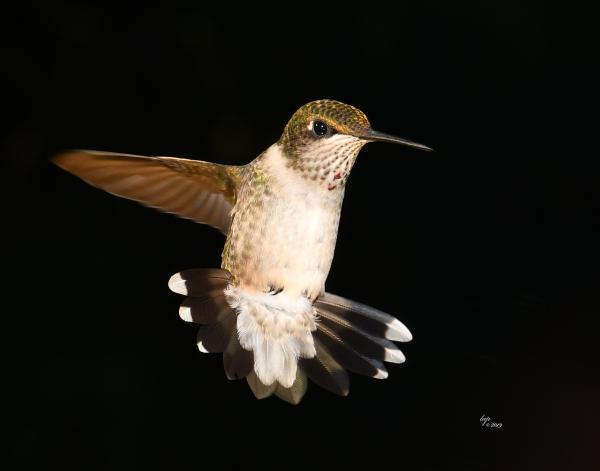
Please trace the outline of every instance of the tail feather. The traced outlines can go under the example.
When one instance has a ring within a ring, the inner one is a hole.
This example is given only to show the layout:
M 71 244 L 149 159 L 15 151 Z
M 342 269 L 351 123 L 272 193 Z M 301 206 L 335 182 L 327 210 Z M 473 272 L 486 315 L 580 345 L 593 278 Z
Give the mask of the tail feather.
M 347 344 L 334 332 L 319 322 L 317 333 L 316 331 L 314 335 L 330 352 L 333 357 L 345 368 L 350 371 L 359 374 L 379 379 L 387 378 L 388 374 L 386 368 L 382 362 L 363 355 L 355 350 Z
M 222 292 L 231 280 L 231 276 L 227 271 L 220 269 L 189 269 L 177 273 L 170 278 L 168 285 L 171 290 L 179 294 L 195 297 L 210 297 L 215 293 Z
M 300 403 L 307 389 L 308 383 L 306 373 L 300 368 L 298 368 L 295 381 L 290 388 L 286 388 L 279 384 L 274 391 L 275 395 L 281 399 L 291 404 L 296 405 Z
M 315 357 L 309 359 L 307 358 L 300 359 L 300 365 L 310 379 L 325 389 L 335 394 L 343 396 L 347 396 L 349 392 L 349 379 L 346 371 L 333 357 L 324 345 L 316 339 L 315 344 L 316 353 Z
M 292 404 L 298 404 L 306 393 L 308 378 L 330 392 L 344 396 L 349 393 L 348 371 L 380 379 L 388 376 L 383 362 L 401 363 L 406 359 L 393 341 L 407 342 L 412 339 L 410 332 L 398 319 L 376 309 L 326 292 L 311 305 L 308 299 L 291 297 L 285 293 L 254 293 L 232 286 L 229 272 L 218 269 L 194 269 L 180 272 L 169 279 L 169 287 L 175 292 L 188 296 L 181 305 L 180 316 L 185 321 L 201 324 L 197 337 L 199 350 L 203 352 L 223 352 L 223 366 L 228 379 L 246 379 L 254 395 L 260 399 L 274 395 Z
M 222 291 L 213 296 L 197 298 L 189 297 L 184 300 L 180 307 L 179 312 L 180 317 L 185 321 L 200 324 L 211 324 L 217 322 L 219 318 L 228 312 L 233 314 L 233 310 L 228 304 Z
M 386 338 L 390 340 L 404 342 L 412 340 L 412 336 L 408 329 L 397 319 L 390 315 L 369 306 L 334 295 L 330 293 L 325 293 L 316 300 L 314 305 L 318 310 L 327 312 L 340 318 L 351 328 L 358 328 L 374 336 Z
M 227 348 L 230 338 L 235 331 L 235 315 L 232 313 L 227 313 L 219 321 L 213 324 L 202 326 L 198 329 L 197 336 L 197 345 L 200 351 L 204 353 L 209 353 L 222 352 Z
M 253 370 L 246 378 L 248 384 L 253 393 L 257 399 L 263 399 L 268 397 L 272 395 L 275 391 L 277 387 L 278 383 L 274 382 L 269 385 L 264 385 L 258 378 L 255 372 Z
M 253 352 L 243 349 L 241 346 L 236 332 L 234 332 L 230 337 L 229 343 L 223 354 L 223 360 L 224 368 L 227 378 L 231 380 L 246 378 L 253 370 L 254 366 Z
M 356 327 L 350 326 L 339 317 L 323 309 L 317 309 L 322 321 L 317 326 L 328 331 L 333 331 L 341 340 L 345 345 L 366 357 L 378 360 L 396 363 L 401 363 L 405 361 L 404 355 L 393 342 L 381 337 L 375 337 Z

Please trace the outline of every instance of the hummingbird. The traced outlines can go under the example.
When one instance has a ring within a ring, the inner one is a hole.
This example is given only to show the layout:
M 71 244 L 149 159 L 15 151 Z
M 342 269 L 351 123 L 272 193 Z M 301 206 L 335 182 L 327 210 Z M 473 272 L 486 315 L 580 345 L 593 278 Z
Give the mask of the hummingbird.
M 389 376 L 384 362 L 403 363 L 406 358 L 395 343 L 412 340 L 411 332 L 396 318 L 375 308 L 326 292 L 325 285 L 332 262 L 347 179 L 362 147 L 369 142 L 388 142 L 431 151 L 427 146 L 373 130 L 365 114 L 355 107 L 338 101 L 323 99 L 304 104 L 292 115 L 279 140 L 246 165 L 235 166 L 171 157 L 152 157 L 87 150 L 69 150 L 55 156 L 52 162 L 92 185 L 113 194 L 218 229 L 226 236 L 220 268 L 188 269 L 173 275 L 167 284 L 171 290 L 185 296 L 178 313 L 184 321 L 200 324 L 196 344 L 202 353 L 222 352 L 225 373 L 228 379 L 245 379 L 256 398 L 261 399 L 273 395 L 297 405 L 305 395 L 309 379 L 332 393 L 345 396 L 350 392 L 348 371 L 379 379 Z

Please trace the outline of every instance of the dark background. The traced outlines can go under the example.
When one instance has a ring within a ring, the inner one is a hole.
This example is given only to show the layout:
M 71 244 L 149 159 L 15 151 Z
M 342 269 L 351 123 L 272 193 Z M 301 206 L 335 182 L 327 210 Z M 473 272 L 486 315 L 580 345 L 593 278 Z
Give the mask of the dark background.
M 83 4 L 26 9 L 2 17 L 4 124 L 0 144 L 3 207 L 1 323 L 5 351 L 3 424 L 10 434 L 5 456 L 26 468 L 133 469 L 198 469 L 215 466 L 356 465 L 361 462 L 390 469 L 599 469 L 600 380 L 594 355 L 598 342 L 599 285 L 597 144 L 593 143 L 598 114 L 592 103 L 598 85 L 591 74 L 598 48 L 591 22 L 592 12 L 576 2 L 559 8 L 545 2 L 460 0 L 383 4 L 300 3 L 261 10 L 222 2 L 210 7 Z M 181 299 L 166 288 L 168 277 L 183 268 L 219 266 L 223 238 L 216 231 L 106 195 L 48 163 L 53 152 L 74 147 L 153 155 L 170 155 L 237 164 L 248 162 L 278 138 L 288 117 L 303 103 L 319 98 L 336 98 L 364 109 L 375 128 L 431 145 L 438 151 L 432 155 L 389 145 L 367 145 L 350 178 L 328 290 L 398 315 L 415 337 L 405 348 L 407 363 L 390 367 L 390 378 L 379 381 L 353 375 L 350 396 L 342 399 L 312 385 L 300 407 L 274 399 L 255 401 L 245 383 L 226 380 L 219 355 L 200 355 L 195 345 L 195 327 L 181 321 L 176 313 Z M 480 427 L 482 414 L 503 425 L 498 431 Z

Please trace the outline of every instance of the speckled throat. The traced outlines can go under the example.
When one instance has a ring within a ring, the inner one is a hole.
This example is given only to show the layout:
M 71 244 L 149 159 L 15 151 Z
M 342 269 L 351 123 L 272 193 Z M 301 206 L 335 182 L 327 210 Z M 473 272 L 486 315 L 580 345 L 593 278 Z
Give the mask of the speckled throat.
M 309 179 L 332 190 L 346 184 L 348 177 L 360 150 L 365 145 L 365 141 L 348 135 L 337 134 L 325 140 L 315 142 L 304 147 L 302 155 L 297 157 L 287 157 L 286 165 L 297 172 L 302 178 Z

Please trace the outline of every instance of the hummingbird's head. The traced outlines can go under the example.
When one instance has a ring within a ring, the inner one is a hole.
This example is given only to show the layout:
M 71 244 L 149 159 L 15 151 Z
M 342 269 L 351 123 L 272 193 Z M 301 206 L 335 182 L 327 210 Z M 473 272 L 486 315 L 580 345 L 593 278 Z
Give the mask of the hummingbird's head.
M 324 183 L 330 190 L 344 185 L 359 152 L 366 143 L 377 141 L 402 144 L 426 150 L 432 150 L 423 145 L 372 130 L 366 115 L 357 108 L 337 101 L 324 99 L 307 103 L 298 109 L 289 120 L 279 141 L 284 154 L 288 160 L 287 166 L 298 170 L 304 177 Z

